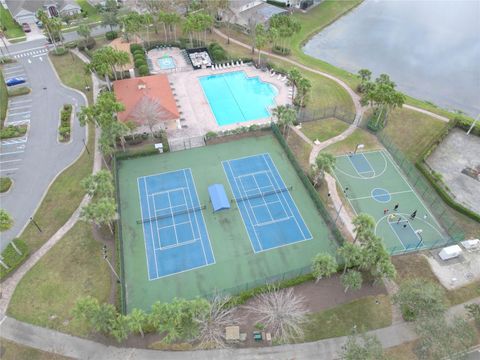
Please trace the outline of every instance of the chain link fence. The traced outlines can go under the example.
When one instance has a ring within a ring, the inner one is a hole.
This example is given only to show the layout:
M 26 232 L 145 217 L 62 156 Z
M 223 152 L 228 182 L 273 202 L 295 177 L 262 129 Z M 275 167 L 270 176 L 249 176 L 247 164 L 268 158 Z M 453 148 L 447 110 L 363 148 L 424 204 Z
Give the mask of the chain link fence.
M 199 136 L 188 137 L 182 138 L 168 138 L 169 149 L 171 152 L 189 149 L 198 147 L 202 147 L 206 145 L 205 139 L 203 135 L 199 135 Z
M 297 122 L 307 122 L 327 119 L 330 118 L 335 118 L 350 124 L 354 122 L 356 114 L 343 108 L 339 107 L 327 107 L 322 109 L 310 110 L 302 108 L 297 112 Z
M 457 225 L 456 220 L 450 213 L 450 209 L 446 206 L 441 198 L 436 191 L 424 177 L 414 164 L 409 161 L 406 156 L 395 146 L 390 138 L 381 131 L 377 136 L 407 177 L 411 185 L 415 190 L 418 196 L 420 196 L 442 227 L 445 232 L 445 238 L 439 239 L 435 242 L 423 245 L 429 248 L 435 248 L 455 244 L 464 239 L 464 231 Z M 392 254 L 396 254 L 401 253 L 400 249 L 390 249 Z M 404 250 L 403 252 L 416 250 L 416 248 Z

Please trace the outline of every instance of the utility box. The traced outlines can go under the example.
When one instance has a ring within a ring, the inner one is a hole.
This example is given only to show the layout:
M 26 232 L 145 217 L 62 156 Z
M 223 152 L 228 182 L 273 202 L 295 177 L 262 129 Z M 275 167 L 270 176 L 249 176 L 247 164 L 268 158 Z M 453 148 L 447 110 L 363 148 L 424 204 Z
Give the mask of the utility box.
M 160 152 L 158 153 L 163 153 L 163 143 L 156 143 L 155 145 L 154 143 L 155 149 L 156 149 Z
M 439 254 L 439 256 L 443 261 L 455 258 L 461 255 L 462 253 L 461 247 L 457 245 L 453 245 L 453 246 L 446 247 L 441 250 Z

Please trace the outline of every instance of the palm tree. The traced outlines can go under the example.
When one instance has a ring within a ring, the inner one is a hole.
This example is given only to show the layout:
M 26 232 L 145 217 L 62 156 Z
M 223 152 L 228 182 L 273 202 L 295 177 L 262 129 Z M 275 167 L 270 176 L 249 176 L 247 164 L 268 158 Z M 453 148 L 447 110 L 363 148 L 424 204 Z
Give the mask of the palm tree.
M 57 48 L 55 38 L 52 33 L 52 31 L 50 28 L 50 19 L 45 11 L 41 10 L 38 10 L 36 14 L 37 19 L 42 22 L 45 29 L 46 29 L 48 36 L 52 43 L 55 49 L 57 52 Z
M 370 232 L 374 230 L 375 225 L 375 221 L 371 215 L 365 213 L 361 213 L 353 219 L 352 224 L 354 225 L 355 237 L 354 242 L 355 244 L 359 238 L 361 242 L 362 240 L 363 235 Z
M 308 99 L 308 95 L 310 91 L 312 86 L 310 80 L 307 79 L 302 77 L 299 81 L 297 85 L 298 91 L 297 98 L 299 99 L 297 104 L 301 107 L 303 107 Z
M 294 93 L 296 89 L 300 80 L 302 79 L 302 76 L 300 72 L 297 68 L 294 68 L 290 70 L 287 75 L 289 80 L 292 85 L 294 91 Z M 277 31 L 276 29 L 272 29 L 272 30 Z
M 320 179 L 323 179 L 325 172 L 331 172 L 334 167 L 335 163 L 335 158 L 332 154 L 328 153 L 320 153 L 317 157 L 315 163 L 316 168 L 318 172 Z

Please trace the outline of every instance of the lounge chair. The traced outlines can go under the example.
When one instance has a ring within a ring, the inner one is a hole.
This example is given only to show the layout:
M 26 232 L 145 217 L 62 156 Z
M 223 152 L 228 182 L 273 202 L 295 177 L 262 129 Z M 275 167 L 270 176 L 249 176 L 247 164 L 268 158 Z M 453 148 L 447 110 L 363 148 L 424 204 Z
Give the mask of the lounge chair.
M 282 74 L 278 74 L 277 79 L 277 80 L 281 80 L 282 76 Z
M 285 76 L 280 80 L 283 82 L 285 82 L 287 80 L 287 76 Z
M 240 65 L 243 66 L 244 65 L 243 60 L 240 60 Z
M 274 77 L 276 75 L 275 71 L 273 71 L 270 73 L 270 77 Z
M 237 60 L 236 62 L 236 66 L 239 67 L 240 67 L 240 64 Z
M 231 67 L 229 63 L 227 61 L 226 66 L 228 68 L 230 68 Z

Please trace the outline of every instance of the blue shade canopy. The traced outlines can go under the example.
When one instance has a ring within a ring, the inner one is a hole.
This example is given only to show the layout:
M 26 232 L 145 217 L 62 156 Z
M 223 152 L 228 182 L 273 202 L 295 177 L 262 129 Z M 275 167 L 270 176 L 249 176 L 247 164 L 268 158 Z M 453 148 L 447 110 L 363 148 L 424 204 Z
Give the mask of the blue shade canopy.
M 208 190 L 210 198 L 213 208 L 214 212 L 216 212 L 223 209 L 229 209 L 230 207 L 230 203 L 227 197 L 224 186 L 221 184 L 213 184 L 208 187 Z

